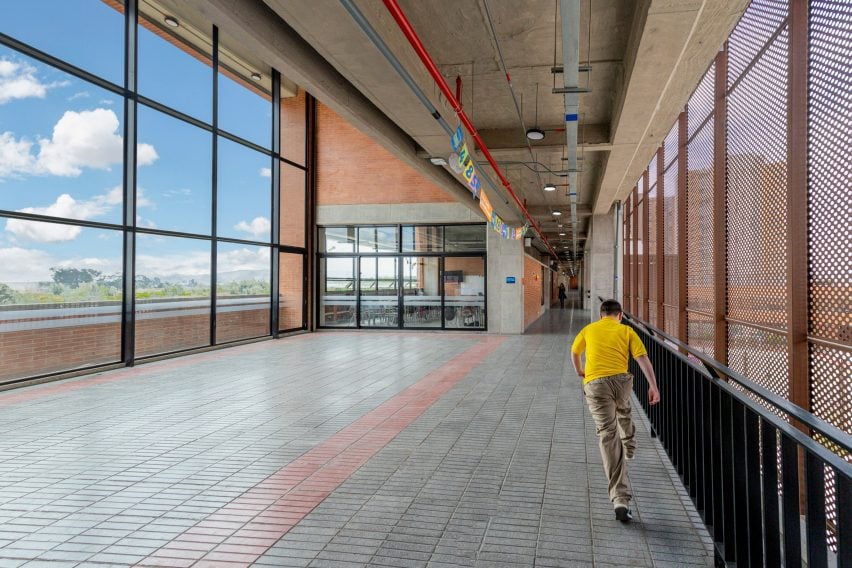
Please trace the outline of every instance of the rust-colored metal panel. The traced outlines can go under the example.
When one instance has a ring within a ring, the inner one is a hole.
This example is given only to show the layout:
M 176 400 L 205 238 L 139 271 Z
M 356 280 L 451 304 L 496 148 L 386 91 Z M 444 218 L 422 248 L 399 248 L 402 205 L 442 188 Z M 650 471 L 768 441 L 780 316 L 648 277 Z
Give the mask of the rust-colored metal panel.
M 658 149 L 656 156 L 657 167 L 656 230 L 656 272 L 656 289 L 657 309 L 656 320 L 658 327 L 665 328 L 665 275 L 665 237 L 667 230 L 667 223 L 665 215 L 665 172 L 664 167 L 665 163 L 663 146 Z
M 714 348 L 715 358 L 722 363 L 727 363 L 727 269 L 727 246 L 726 157 L 727 103 L 726 99 L 727 83 L 727 51 L 723 50 L 716 56 L 715 71 L 714 150 L 714 178 L 713 201 L 714 214 L 713 231 L 714 312 Z
M 632 290 L 631 273 L 632 255 L 631 257 L 632 235 L 631 228 L 632 206 L 632 195 L 628 195 L 624 203 L 623 258 L 622 266 L 623 278 L 623 309 L 630 311 Z
M 677 256 L 677 338 L 684 342 L 688 341 L 687 326 L 688 319 L 686 310 L 687 302 L 687 270 L 688 266 L 687 227 L 687 193 L 688 149 L 687 141 L 688 135 L 688 110 L 684 110 L 679 116 L 677 125 L 678 131 L 677 188 L 676 192 L 677 210 L 677 234 L 676 238 Z
M 649 277 L 650 273 L 649 242 L 649 224 L 648 219 L 649 215 L 648 176 L 648 171 L 646 170 L 643 177 L 643 189 L 644 195 L 641 204 L 642 210 L 640 227 L 642 246 L 642 265 L 641 272 L 642 286 L 641 291 L 642 297 L 641 316 L 644 321 L 649 321 Z
M 660 224 L 662 219 L 658 212 L 658 182 L 656 152 L 651 161 L 652 167 L 649 163 L 648 173 L 649 187 L 647 195 L 648 225 L 647 255 L 648 261 L 648 322 L 653 326 L 658 326 L 657 314 L 659 301 L 658 288 L 658 272 L 657 268 L 660 258 L 657 252 L 657 238 Z
M 633 204 L 631 221 L 632 227 L 633 242 L 632 255 L 633 262 L 632 271 L 632 284 L 631 288 L 634 292 L 632 298 L 630 310 L 633 314 L 638 316 L 639 298 L 640 294 L 639 289 L 639 228 L 640 222 L 639 215 L 641 210 L 639 206 L 639 195 L 638 186 L 633 188 L 633 196 L 632 200 Z

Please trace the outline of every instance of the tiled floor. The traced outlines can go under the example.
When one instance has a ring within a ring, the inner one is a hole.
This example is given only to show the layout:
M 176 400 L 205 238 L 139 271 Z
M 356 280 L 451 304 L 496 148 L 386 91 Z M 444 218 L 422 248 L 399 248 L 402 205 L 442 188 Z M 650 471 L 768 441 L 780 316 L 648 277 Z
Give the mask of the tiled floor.
M 477 334 L 334 332 L 312 334 L 161 362 L 76 380 L 0 393 L 0 567 L 69 566 L 431 566 L 712 566 L 710 540 L 657 445 L 640 419 L 638 455 L 631 467 L 637 521 L 627 526 L 614 521 L 592 423 L 583 403 L 579 381 L 570 368 L 568 342 L 584 321 L 582 313 L 565 309 L 549 311 L 527 335 L 503 337 Z

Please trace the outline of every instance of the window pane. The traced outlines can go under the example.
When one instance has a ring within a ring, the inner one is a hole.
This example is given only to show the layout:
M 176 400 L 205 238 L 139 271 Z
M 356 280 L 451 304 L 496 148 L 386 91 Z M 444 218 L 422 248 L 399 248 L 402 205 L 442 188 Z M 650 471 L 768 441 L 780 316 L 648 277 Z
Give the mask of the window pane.
M 303 254 L 281 253 L 279 261 L 279 330 L 287 330 L 303 328 L 304 302 L 304 258 Z
M 445 227 L 445 251 L 450 252 L 485 251 L 486 247 L 486 242 L 485 225 L 478 224 L 476 225 L 458 225 Z
M 306 193 L 305 182 L 306 178 L 305 171 L 281 161 L 280 200 L 281 213 L 280 218 L 280 244 L 301 247 L 305 247 L 305 226 L 306 208 L 305 197 Z
M 251 63 L 227 49 L 219 49 L 218 104 L 219 105 L 218 124 L 221 129 L 265 148 L 270 148 L 272 141 L 272 120 L 271 75 L 269 68 L 255 63 Z M 224 43 L 228 40 L 220 36 L 220 43 Z
M 10 89 L 0 89 L 0 208 L 65 218 L 120 223 L 122 217 L 123 105 L 120 97 L 0 45 L 0 78 L 9 80 Z M 140 137 L 140 167 L 146 167 L 156 160 L 156 147 Z
M 440 261 L 439 257 L 403 257 L 403 289 L 404 323 L 405 327 L 441 327 Z
M 445 303 L 445 328 L 485 328 L 485 260 L 481 257 L 447 257 L 445 261 L 444 283 Z
M 270 248 L 219 242 L 218 246 L 217 263 L 217 344 L 225 342 L 268 335 L 270 331 L 270 292 L 271 288 L 270 269 Z
M 26 377 L 119 361 L 121 356 L 122 232 L 48 223 L 32 222 L 0 218 L 6 229 L 0 235 L 0 382 Z M 10 223 L 18 226 L 18 233 L 9 232 Z
M 360 279 L 359 283 L 360 303 L 360 326 L 365 327 L 396 327 L 398 320 L 398 259 L 391 257 L 362 257 L 360 261 Z
M 403 252 L 439 252 L 443 250 L 443 238 L 442 240 L 443 227 L 439 226 L 404 226 L 402 229 L 402 248 Z
M 220 236 L 263 242 L 270 242 L 271 236 L 270 214 L 271 210 L 271 182 L 270 157 L 242 145 L 220 137 L 218 144 L 218 232 Z
M 210 241 L 138 234 L 136 242 L 136 357 L 142 357 L 208 345 L 210 340 L 211 276 Z
M 355 327 L 355 311 L 356 307 L 355 288 L 355 258 L 349 257 L 347 258 L 328 258 L 320 259 L 320 283 L 322 290 L 320 297 L 320 325 L 334 327 Z
M 358 248 L 359 252 L 398 252 L 398 234 L 397 227 L 393 226 L 387 227 L 358 227 Z
M 330 253 L 349 253 L 354 252 L 355 246 L 355 227 L 329 227 L 319 229 L 319 243 L 318 250 Z
M 141 1 L 138 31 L 138 86 L 139 94 L 208 123 L 212 123 L 212 61 L 210 57 L 212 28 L 189 31 L 185 22 L 176 28 L 165 25 L 161 11 Z M 193 44 L 186 42 L 191 36 Z
M 107 2 L 87 0 L 29 0 L 2 2 L 1 32 L 118 85 L 123 85 L 124 31 L 123 1 Z M 86 30 L 76 34 L 75 30 Z
M 280 108 L 281 113 L 280 153 L 281 157 L 301 165 L 306 165 L 306 96 L 304 91 L 300 89 L 295 95 L 282 88 Z
M 138 135 L 140 140 L 146 140 L 158 149 L 158 158 L 152 165 L 138 168 L 137 191 L 142 191 L 143 198 L 136 201 L 147 208 L 139 211 L 138 225 L 168 230 L 208 235 L 211 231 L 211 193 L 212 136 L 209 132 L 139 104 L 138 111 Z M 148 206 L 156 202 L 156 207 Z

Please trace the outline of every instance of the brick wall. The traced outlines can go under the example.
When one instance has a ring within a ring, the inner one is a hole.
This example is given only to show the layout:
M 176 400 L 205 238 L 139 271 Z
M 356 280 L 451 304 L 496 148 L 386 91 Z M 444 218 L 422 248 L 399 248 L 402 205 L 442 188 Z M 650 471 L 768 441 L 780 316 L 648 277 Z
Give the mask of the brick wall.
M 0 381 L 34 376 L 120 361 L 121 341 L 121 325 L 117 322 L 14 331 L 0 333 Z M 201 314 L 137 320 L 136 325 L 136 357 L 142 357 L 209 345 L 209 316 Z M 269 306 L 261 304 L 250 309 L 217 313 L 217 341 L 221 343 L 267 335 L 269 331 Z
M 121 325 L 117 323 L 100 324 L 17 331 L 0 333 L 0 381 L 69 370 L 86 366 L 120 361 L 120 339 Z
M 279 329 L 293 329 L 302 327 L 303 306 L 302 302 L 303 280 L 303 256 L 283 252 L 280 257 L 279 274 Z
M 524 329 L 538 319 L 543 312 L 544 306 L 542 306 L 542 283 L 543 273 L 546 269 L 538 262 L 525 255 L 524 258 L 524 277 L 523 282 L 524 304 Z
M 439 187 L 424 178 L 416 171 L 396 158 L 389 152 L 323 105 L 317 104 L 317 177 L 316 200 L 318 205 L 428 203 L 452 203 L 456 200 Z

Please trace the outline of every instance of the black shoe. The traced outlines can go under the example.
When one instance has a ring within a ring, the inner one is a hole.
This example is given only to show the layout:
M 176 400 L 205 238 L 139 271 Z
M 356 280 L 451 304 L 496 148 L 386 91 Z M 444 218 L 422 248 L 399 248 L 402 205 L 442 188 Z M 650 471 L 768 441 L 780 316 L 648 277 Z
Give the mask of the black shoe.
M 633 518 L 631 510 L 626 506 L 621 505 L 614 508 L 616 519 L 623 523 L 627 523 L 632 522 Z

